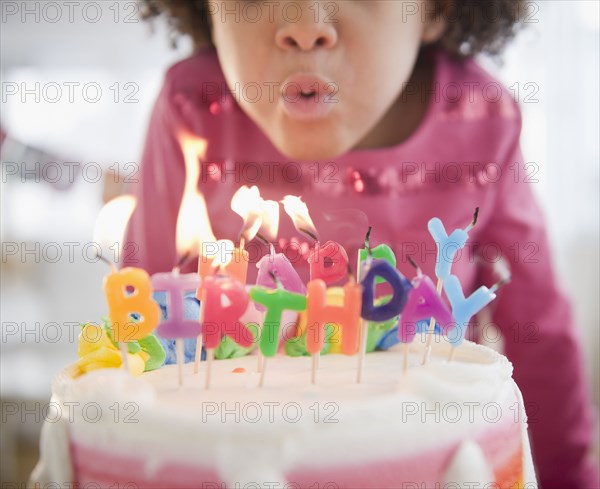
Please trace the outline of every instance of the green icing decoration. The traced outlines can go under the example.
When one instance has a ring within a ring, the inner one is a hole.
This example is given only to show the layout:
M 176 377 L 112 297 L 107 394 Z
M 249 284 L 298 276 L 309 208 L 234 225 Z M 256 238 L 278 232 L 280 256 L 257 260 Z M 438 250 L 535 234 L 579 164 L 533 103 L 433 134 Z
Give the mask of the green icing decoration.
M 215 350 L 215 359 L 224 359 L 237 358 L 245 356 L 251 352 L 258 346 L 257 335 L 258 328 L 253 324 L 248 324 L 247 327 L 252 332 L 254 339 L 252 346 L 245 348 L 237 344 L 233 339 L 228 336 L 223 337 L 219 345 Z
M 128 353 L 135 354 L 143 351 L 149 355 L 149 357 L 145 363 L 145 371 L 155 370 L 163 365 L 166 359 L 166 353 L 162 345 L 154 333 L 151 334 L 139 340 L 128 342 L 126 343 Z M 113 339 L 110 326 L 110 320 L 106 317 L 102 317 L 103 327 L 106 332 L 108 337 L 115 347 L 118 348 L 118 343 Z
M 115 347 L 118 349 L 119 347 L 118 343 L 113 339 L 112 335 L 112 331 L 110 325 L 110 320 L 106 317 L 102 317 L 101 319 L 103 322 L 103 327 L 106 332 L 108 337 Z M 138 353 L 142 350 L 140 346 L 137 341 L 132 341 L 130 342 L 126 342 L 127 349 L 128 353 L 133 354 Z
M 302 356 L 307 354 L 306 349 L 306 339 L 304 335 L 299 337 L 294 337 L 287 340 L 284 347 L 285 353 L 289 356 L 293 357 L 297 357 Z
M 302 356 L 310 356 L 306 348 L 306 334 L 299 337 L 290 338 L 285 344 L 285 353 L 289 356 L 295 357 Z M 328 353 L 331 348 L 329 340 L 334 333 L 334 328 L 332 324 L 327 323 L 325 327 L 325 340 L 323 348 L 320 353 L 323 355 Z
M 160 368 L 164 363 L 166 359 L 166 353 L 161 343 L 154 333 L 152 333 L 138 341 L 140 348 L 150 356 L 146 361 L 144 371 L 154 370 Z

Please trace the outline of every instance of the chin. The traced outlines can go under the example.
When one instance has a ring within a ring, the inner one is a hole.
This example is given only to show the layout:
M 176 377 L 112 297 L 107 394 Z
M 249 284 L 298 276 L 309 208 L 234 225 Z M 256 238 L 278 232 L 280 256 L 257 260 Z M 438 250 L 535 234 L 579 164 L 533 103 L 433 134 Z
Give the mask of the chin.
M 323 160 L 337 157 L 344 153 L 350 148 L 351 144 L 343 144 L 333 138 L 327 138 L 322 136 L 318 138 L 310 138 L 306 139 L 302 138 L 284 137 L 278 141 L 273 141 L 278 150 L 287 157 L 296 160 Z

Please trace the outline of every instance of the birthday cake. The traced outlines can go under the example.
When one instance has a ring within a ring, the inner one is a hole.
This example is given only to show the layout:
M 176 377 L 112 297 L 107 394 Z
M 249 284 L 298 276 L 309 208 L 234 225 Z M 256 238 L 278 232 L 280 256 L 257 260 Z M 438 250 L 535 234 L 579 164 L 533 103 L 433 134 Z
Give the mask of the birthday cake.
M 450 346 L 446 340 L 434 340 L 429 363 L 421 366 L 425 336 L 418 335 L 409 347 L 409 367 L 402 375 L 403 358 L 399 347 L 367 355 L 363 382 L 355 382 L 356 358 L 343 355 L 324 355 L 320 360 L 317 385 L 309 383 L 310 361 L 305 357 L 278 356 L 271 361 L 268 381 L 259 389 L 255 355 L 214 362 L 212 388 L 204 390 L 202 371 L 194 376 L 192 362 L 185 365 L 183 387 L 177 387 L 175 364 L 133 377 L 121 369 L 100 369 L 75 378 L 76 366 L 67 367 L 55 380 L 50 411 L 41 436 L 41 459 L 31 479 L 38 483 L 75 484 L 81 487 L 153 487 L 157 488 L 268 487 L 390 488 L 453 487 L 535 487 L 524 408 L 520 392 L 511 377 L 513 367 L 505 357 L 486 347 L 465 341 L 451 363 L 446 360 Z
M 477 209 L 470 225 L 448 235 L 440 219 L 432 218 L 427 226 L 438 248 L 437 287 L 411 259 L 416 275 L 411 281 L 398 271 L 393 251 L 385 244 L 370 248 L 370 227 L 353 276 L 346 251 L 336 242 L 319 243 L 317 237 L 309 255 L 310 281 L 305 285 L 288 259 L 272 247 L 259 263 L 256 285 L 246 284 L 247 261 L 207 260 L 200 249 L 197 273 L 180 274 L 178 263 L 171 273 L 149 274 L 138 267 L 113 268 L 103 284 L 109 311 L 103 325 L 83 324 L 78 345 L 79 360 L 63 370 L 56 379 L 41 439 L 41 460 L 31 476 L 34 483 L 119 488 L 263 488 L 392 488 L 473 487 L 530 488 L 536 485 L 527 434 L 526 416 L 520 391 L 512 379 L 512 365 L 502 354 L 464 339 L 471 318 L 495 298 L 495 293 L 509 278 L 465 296 L 460 280 L 450 272 L 455 252 L 463 246 L 477 220 Z M 233 256 L 247 256 L 242 239 Z M 310 221 L 305 210 L 300 232 Z

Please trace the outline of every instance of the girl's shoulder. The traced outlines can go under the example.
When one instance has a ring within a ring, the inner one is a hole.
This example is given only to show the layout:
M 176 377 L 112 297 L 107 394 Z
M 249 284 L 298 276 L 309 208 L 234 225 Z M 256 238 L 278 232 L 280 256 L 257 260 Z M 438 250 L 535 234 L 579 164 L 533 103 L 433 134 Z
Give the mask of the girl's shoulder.
M 520 124 L 521 116 L 518 104 L 510 90 L 496 77 L 489 72 L 476 59 L 459 59 L 439 50 L 434 55 L 436 59 L 436 73 L 433 90 L 436 100 L 446 117 L 455 120 L 478 122 L 491 121 Z
M 163 83 L 162 95 L 170 98 L 174 96 L 183 96 L 187 98 L 198 99 L 205 104 L 209 104 L 213 101 L 227 95 L 227 86 L 221 69 L 216 51 L 213 47 L 207 47 L 172 65 L 166 72 Z

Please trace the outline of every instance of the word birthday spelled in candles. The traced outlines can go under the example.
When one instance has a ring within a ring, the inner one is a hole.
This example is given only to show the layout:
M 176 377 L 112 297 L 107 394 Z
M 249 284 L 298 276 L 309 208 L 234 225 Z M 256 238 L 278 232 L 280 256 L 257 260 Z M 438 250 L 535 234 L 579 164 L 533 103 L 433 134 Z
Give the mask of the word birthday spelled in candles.
M 371 227 L 367 231 L 364 248 L 358 251 L 356 275 L 352 273 L 347 252 L 340 243 L 332 241 L 322 243 L 304 202 L 299 197 L 287 196 L 282 201 L 284 210 L 292 219 L 297 230 L 314 241 L 307 259 L 310 269 L 310 280 L 305 285 L 285 254 L 276 252 L 271 242 L 277 238 L 279 203 L 263 200 L 257 187 L 241 187 L 232 198 L 231 209 L 243 219 L 237 245 L 229 241 L 218 241 L 212 232 L 204 199 L 197 189 L 199 172 L 196 158 L 206 149 L 200 141 L 184 137 L 182 147 L 186 161 L 186 180 L 177 223 L 177 257 L 171 272 L 158 273 L 151 277 L 140 268 L 114 269 L 105 279 L 104 288 L 109 311 L 102 334 L 102 347 L 91 348 L 89 339 L 80 337 L 80 374 L 99 367 L 121 367 L 137 374 L 160 366 L 166 357 L 154 332 L 167 343 L 175 340 L 178 383 L 183 384 L 186 345 L 195 344 L 194 373 L 198 373 L 203 351 L 206 357 L 205 386 L 210 387 L 212 361 L 226 341 L 234 352 L 244 354 L 257 350 L 261 387 L 265 382 L 267 361 L 283 348 L 287 354 L 311 356 L 311 381 L 316 384 L 320 355 L 328 352 L 356 356 L 357 382 L 361 383 L 366 352 L 375 349 L 373 338 L 397 330 L 395 342 L 403 345 L 404 371 L 408 369 L 408 348 L 423 321 L 429 321 L 423 365 L 428 362 L 435 330 L 448 337 L 451 347 L 447 361 L 452 361 L 455 350 L 463 342 L 470 319 L 494 299 L 496 290 L 508 281 L 506 277 L 490 288 L 482 286 L 466 298 L 457 275 L 450 273 L 456 254 L 466 243 L 469 231 L 477 224 L 478 208 L 467 226 L 447 233 L 439 218 L 429 220 L 428 229 L 437 247 L 436 286 L 411 258 L 407 257 L 416 270 L 416 276 L 410 281 L 397 269 L 394 251 L 386 244 L 370 246 Z M 95 241 L 113 243 L 122 238 L 136 203 L 131 197 L 122 197 L 108 203 L 100 213 L 95 230 Z M 257 236 L 269 245 L 269 252 L 257 262 L 258 274 L 256 285 L 247 285 L 248 254 L 244 246 Z M 188 293 L 199 307 L 194 317 L 186 317 L 184 306 Z M 191 260 L 198 258 L 198 273 L 181 274 L 180 269 Z M 212 258 L 205 253 L 214 244 L 221 254 Z M 376 294 L 384 283 L 387 295 Z M 161 305 L 157 292 L 166 297 Z

